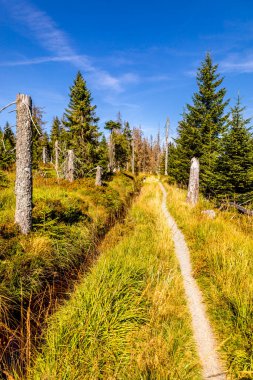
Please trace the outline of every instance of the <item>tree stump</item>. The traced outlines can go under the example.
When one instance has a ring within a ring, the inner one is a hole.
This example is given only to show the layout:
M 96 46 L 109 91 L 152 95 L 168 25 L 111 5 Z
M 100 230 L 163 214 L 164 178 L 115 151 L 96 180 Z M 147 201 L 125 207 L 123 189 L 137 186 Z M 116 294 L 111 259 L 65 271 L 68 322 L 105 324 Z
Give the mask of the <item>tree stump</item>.
M 193 157 L 191 161 L 190 175 L 189 180 L 188 190 L 187 197 L 187 202 L 188 202 L 193 205 L 196 205 L 198 201 L 199 193 L 199 161 L 197 158 Z
M 96 176 L 95 185 L 98 186 L 102 186 L 102 168 L 99 166 L 97 166 L 96 169 Z
M 15 188 L 16 202 L 15 221 L 19 226 L 22 234 L 27 234 L 31 231 L 32 225 L 32 122 L 31 118 L 32 106 L 32 101 L 30 96 L 18 93 L 16 101 L 17 112 L 16 143 L 16 177 Z

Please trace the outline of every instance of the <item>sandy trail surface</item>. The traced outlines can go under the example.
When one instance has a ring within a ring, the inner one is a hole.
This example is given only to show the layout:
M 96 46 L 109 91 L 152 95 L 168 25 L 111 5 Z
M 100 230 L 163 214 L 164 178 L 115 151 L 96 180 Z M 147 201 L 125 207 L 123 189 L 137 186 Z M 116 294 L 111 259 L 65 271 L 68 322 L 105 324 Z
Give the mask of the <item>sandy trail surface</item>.
M 192 325 L 198 353 L 202 365 L 203 375 L 203 379 L 225 380 L 226 376 L 218 358 L 215 339 L 210 324 L 206 315 L 205 304 L 204 306 L 202 295 L 196 281 L 193 277 L 189 250 L 186 243 L 184 236 L 177 226 L 176 222 L 170 214 L 166 206 L 167 193 L 163 185 L 159 183 L 161 190 L 163 194 L 162 209 L 165 217 L 171 230 L 175 248 L 175 252 L 181 269 L 188 306 L 192 319 Z

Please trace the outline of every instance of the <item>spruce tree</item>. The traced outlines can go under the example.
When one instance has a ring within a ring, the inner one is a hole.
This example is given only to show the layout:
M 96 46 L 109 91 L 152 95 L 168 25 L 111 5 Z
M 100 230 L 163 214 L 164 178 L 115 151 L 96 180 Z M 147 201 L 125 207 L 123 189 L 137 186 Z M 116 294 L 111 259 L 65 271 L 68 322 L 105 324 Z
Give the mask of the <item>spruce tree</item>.
M 15 136 L 11 128 L 9 123 L 7 122 L 5 126 L 3 131 L 0 130 L 0 138 L 1 142 L 0 143 L 0 169 L 7 170 L 15 163 Z
M 70 89 L 70 100 L 68 108 L 65 110 L 64 119 L 64 123 L 68 130 L 70 139 L 69 148 L 74 150 L 76 159 L 75 166 L 78 172 L 75 174 L 80 177 L 88 174 L 95 166 L 98 160 L 98 141 L 100 134 L 98 131 L 97 123 L 99 119 L 95 114 L 96 106 L 92 104 L 92 99 L 90 91 L 87 88 L 86 83 L 81 73 L 78 72 L 73 85 Z
M 124 121 L 123 134 L 123 135 L 126 141 L 126 169 L 129 170 L 131 161 L 131 157 L 132 147 L 131 149 L 132 141 L 132 131 L 130 125 L 128 121 L 126 121 L 125 123 Z
M 108 143 L 107 145 L 106 137 L 103 135 L 101 140 L 99 144 L 98 155 L 98 165 L 102 167 L 104 173 L 107 171 L 109 162 Z
M 190 166 L 190 161 L 193 156 L 200 158 L 200 186 L 203 192 L 207 195 L 213 194 L 214 184 L 214 172 L 217 158 L 220 152 L 220 143 L 222 134 L 227 130 L 229 114 L 225 112 L 228 102 L 224 100 L 226 93 L 226 89 L 222 86 L 223 78 L 217 73 L 218 65 L 214 65 L 211 57 L 208 52 L 205 58 L 197 72 L 197 79 L 198 91 L 193 96 L 193 105 L 187 104 L 185 113 L 178 129 L 179 136 L 176 140 L 177 148 L 177 158 L 178 164 L 182 169 L 182 174 L 181 181 L 186 184 L 188 180 L 189 170 L 186 176 L 186 168 Z
M 243 113 L 246 107 L 242 107 L 239 95 L 236 104 L 231 110 L 231 118 L 229 131 L 224 136 L 222 140 L 222 152 L 218 158 L 217 167 L 216 189 L 215 189 L 217 197 L 222 198 L 228 198 L 237 202 L 244 201 L 248 195 L 252 196 L 253 190 L 253 143 L 251 131 L 251 127 L 247 127 L 252 119 L 244 119 Z
M 34 105 L 32 109 L 32 115 L 33 119 L 32 128 L 32 146 L 33 164 L 33 168 L 37 169 L 39 165 L 39 162 L 43 161 L 42 160 L 42 154 L 44 141 L 43 132 L 43 125 L 44 127 L 45 123 L 43 120 L 43 109 Z
M 62 129 L 61 123 L 58 117 L 57 116 L 53 118 L 53 121 L 50 133 L 50 142 L 53 149 L 56 140 L 58 140 L 59 141 L 61 137 Z
M 115 160 L 115 139 L 121 128 L 121 123 L 117 121 L 110 120 L 105 123 L 105 127 L 104 127 L 106 130 L 110 131 L 109 142 L 109 147 L 108 151 L 109 155 L 109 171 L 111 171 L 112 172 L 115 168 L 116 163 Z

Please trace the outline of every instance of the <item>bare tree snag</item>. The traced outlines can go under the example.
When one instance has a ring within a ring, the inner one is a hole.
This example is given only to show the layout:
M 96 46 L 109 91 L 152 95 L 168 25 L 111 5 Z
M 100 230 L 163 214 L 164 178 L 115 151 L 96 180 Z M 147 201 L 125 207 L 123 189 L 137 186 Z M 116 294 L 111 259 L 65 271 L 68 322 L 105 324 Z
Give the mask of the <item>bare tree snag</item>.
M 113 172 L 114 167 L 114 163 L 115 153 L 113 137 L 113 132 L 111 132 L 109 140 L 109 168 L 110 172 Z
M 170 122 L 169 118 L 167 118 L 165 130 L 165 175 L 168 175 L 168 144 L 169 132 L 169 128 Z
M 17 112 L 16 145 L 16 179 L 15 186 L 16 202 L 15 221 L 19 226 L 22 233 L 27 234 L 31 231 L 32 225 L 32 122 L 31 117 L 32 101 L 30 96 L 18 93 L 16 102 Z
M 135 151 L 134 136 L 134 130 L 133 128 L 132 135 L 132 140 L 131 144 L 132 148 L 132 157 L 131 161 L 132 171 L 133 176 L 135 173 Z
M 98 186 L 102 186 L 102 168 L 99 166 L 97 166 L 96 169 L 96 178 L 95 185 Z
M 56 169 L 57 178 L 59 178 L 59 152 L 58 139 L 57 141 L 56 139 L 54 148 L 55 150 L 55 171 Z
M 67 163 L 67 168 L 66 179 L 71 182 L 75 181 L 74 180 L 74 151 L 72 150 L 68 150 Z
M 43 146 L 42 156 L 43 164 L 46 164 L 47 162 L 47 151 L 46 146 Z
M 188 190 L 187 197 L 187 202 L 188 202 L 193 205 L 196 205 L 198 201 L 199 193 L 199 161 L 197 158 L 193 157 L 191 161 L 190 175 L 189 180 Z

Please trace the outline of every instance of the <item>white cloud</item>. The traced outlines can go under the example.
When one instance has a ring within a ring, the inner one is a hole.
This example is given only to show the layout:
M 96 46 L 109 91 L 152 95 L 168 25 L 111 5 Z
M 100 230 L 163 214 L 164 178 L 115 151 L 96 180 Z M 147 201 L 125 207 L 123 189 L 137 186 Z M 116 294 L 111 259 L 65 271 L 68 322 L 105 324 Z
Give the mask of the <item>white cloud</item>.
M 38 9 L 26 1 L 17 2 L 4 0 L 0 0 L 4 4 L 5 4 L 11 15 L 15 20 L 26 27 L 29 32 L 29 36 L 36 39 L 39 44 L 46 50 L 53 54 L 53 56 L 39 57 L 15 61 L 0 62 L 0 66 L 14 66 L 40 64 L 51 62 L 69 62 L 81 70 L 85 70 L 91 79 L 95 87 L 102 89 L 108 89 L 116 92 L 120 92 L 124 91 L 124 85 L 135 82 L 133 74 L 128 74 L 118 77 L 113 76 L 108 72 L 97 67 L 93 64 L 91 58 L 85 55 L 81 55 L 77 54 L 68 37 L 45 12 Z
M 253 56 L 252 54 L 248 55 L 243 54 L 239 57 L 240 56 L 230 56 L 224 60 L 220 62 L 220 68 L 222 72 L 226 72 L 245 73 L 252 73 L 253 71 Z
M 5 66 L 9 67 L 14 66 L 18 66 L 33 65 L 46 63 L 55 62 L 69 62 L 73 63 L 80 59 L 80 56 L 76 55 L 72 55 L 68 56 L 52 56 L 38 57 L 29 59 L 25 59 L 14 61 L 16 60 L 6 61 L 0 62 L 0 66 Z M 83 62 L 85 61 L 85 57 L 81 55 Z M 89 67 L 89 62 L 87 58 L 87 67 Z

